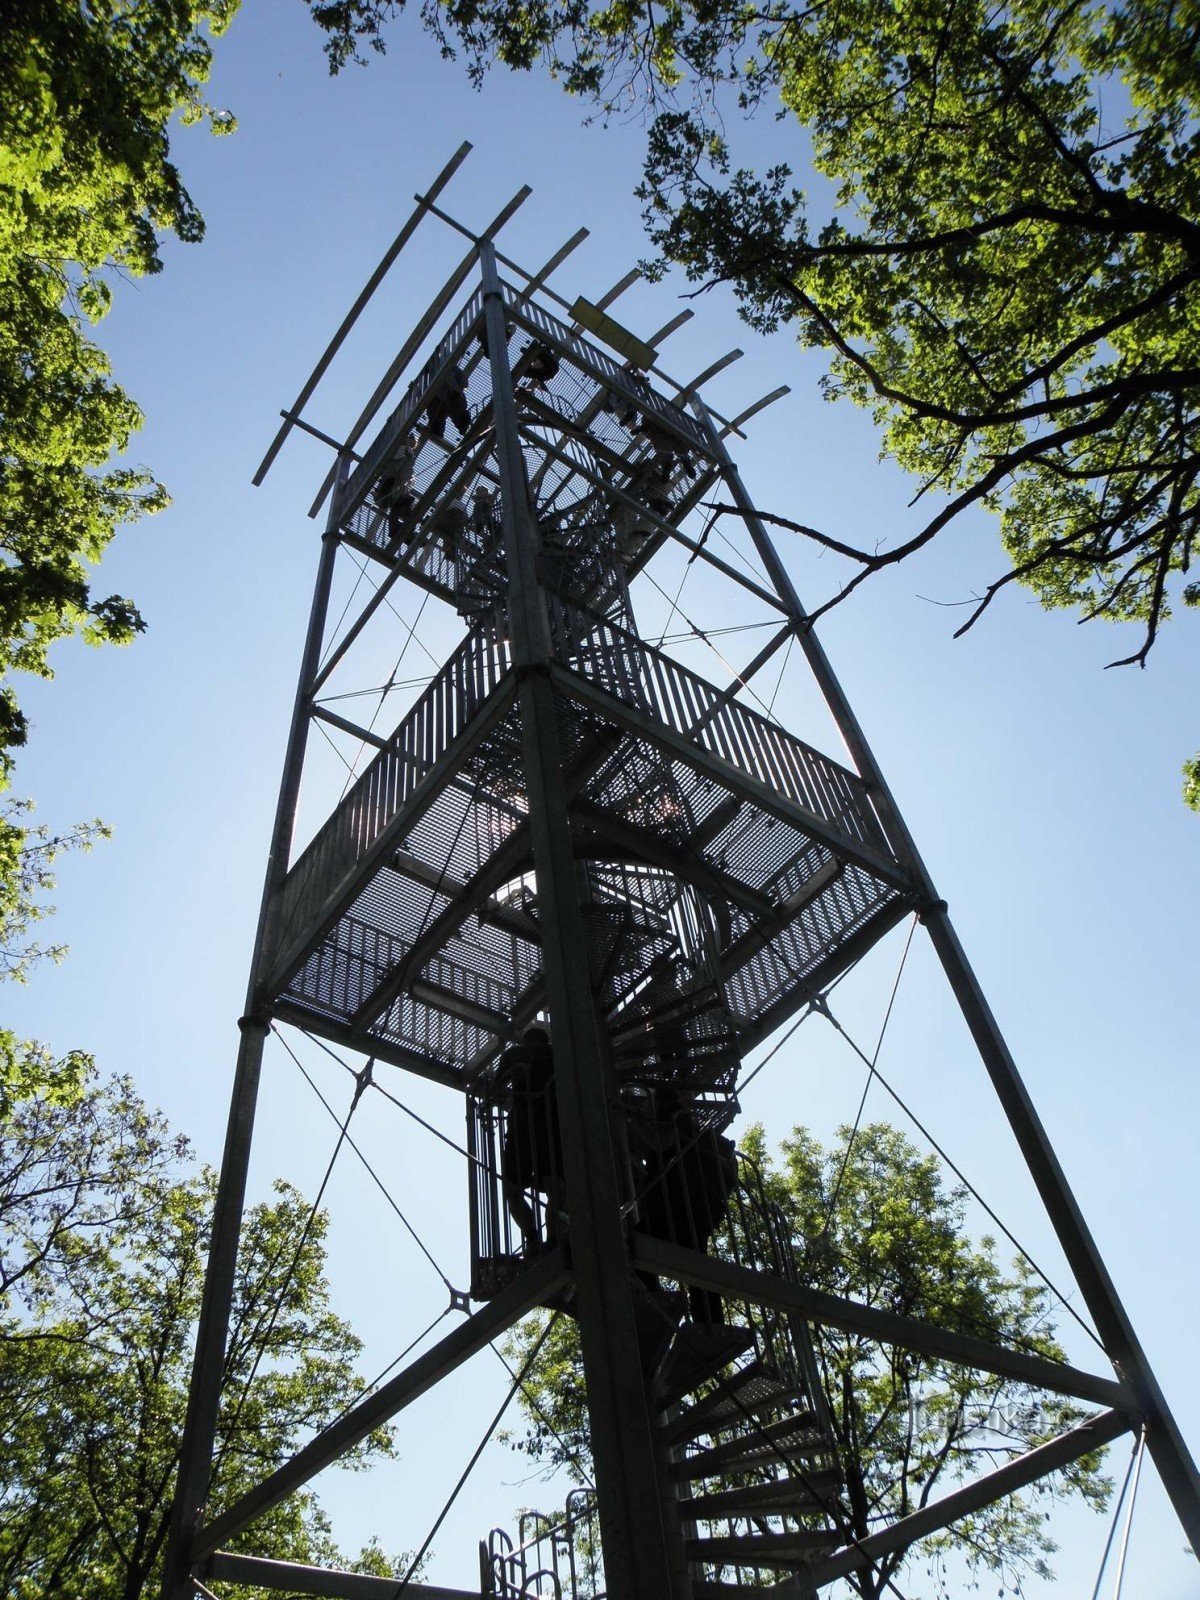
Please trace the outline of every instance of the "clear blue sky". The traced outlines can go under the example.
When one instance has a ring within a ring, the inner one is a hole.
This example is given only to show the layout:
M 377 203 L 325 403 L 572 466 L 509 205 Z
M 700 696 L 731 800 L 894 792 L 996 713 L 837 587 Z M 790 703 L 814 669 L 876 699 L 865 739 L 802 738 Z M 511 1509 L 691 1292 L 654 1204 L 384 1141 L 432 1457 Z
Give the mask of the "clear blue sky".
M 162 277 L 122 288 L 101 337 L 149 420 L 134 449 L 176 496 L 170 512 L 121 537 L 98 584 L 136 597 L 151 631 L 125 653 L 61 649 L 56 682 L 23 690 L 35 727 L 17 779 L 52 824 L 98 814 L 115 826 L 115 841 L 64 870 L 55 935 L 72 943 L 70 960 L 9 1001 L 17 1024 L 61 1048 L 92 1047 L 105 1070 L 128 1070 L 210 1161 L 218 1157 L 267 837 L 316 554 L 317 528 L 304 514 L 328 461 L 321 445 L 294 438 L 262 491 L 248 482 L 278 417 L 423 186 L 465 137 L 477 147 L 452 189 L 457 213 L 480 225 L 525 181 L 535 193 L 505 237 L 509 251 L 535 267 L 582 223 L 593 236 L 558 280 L 563 292 L 599 295 L 644 251 L 635 201 L 640 129 L 582 127 L 580 109 L 543 80 L 495 77 L 479 95 L 406 20 L 385 59 L 331 81 L 305 11 L 278 3 L 250 7 L 218 48 L 214 98 L 237 112 L 241 131 L 223 142 L 181 131 L 175 153 L 209 227 L 203 247 L 168 246 Z M 994 527 L 984 517 L 952 529 L 925 558 L 869 585 L 822 632 L 964 938 L 1186 1435 L 1200 1448 L 1193 1332 L 1200 1318 L 1192 1221 L 1196 1210 L 1195 935 L 1198 824 L 1178 800 L 1180 762 L 1196 745 L 1196 689 L 1187 622 L 1167 628 L 1145 673 L 1100 670 L 1130 644 L 1115 628 L 1079 628 L 1012 592 L 966 641 L 951 641 L 958 602 L 1001 569 Z M 757 502 L 862 543 L 902 531 L 912 485 L 878 461 L 869 419 L 819 399 L 816 362 L 740 326 L 727 297 L 714 292 L 666 348 L 665 364 L 685 379 L 735 343 L 747 356 L 708 391 L 711 403 L 738 407 L 785 380 L 794 388 L 735 452 Z M 928 954 L 918 943 L 880 1062 L 1034 1255 L 1067 1278 Z M 498 1396 L 499 1365 L 481 1357 L 456 1388 L 402 1418 L 400 1461 L 370 1481 L 332 1474 L 324 1500 L 347 1547 L 377 1530 L 392 1548 L 420 1541 Z M 378 1370 L 441 1306 L 441 1289 L 400 1229 L 367 1212 L 368 1190 L 348 1168 L 331 1191 L 336 1301 L 368 1340 L 363 1372 Z M 461 248 L 435 224 L 419 234 L 309 411 L 319 425 L 343 431 Z M 854 1116 L 862 1074 L 815 1021 L 763 1072 L 744 1107 L 777 1137 L 802 1120 L 824 1133 Z M 414 1222 L 462 1282 L 465 1185 L 453 1157 L 399 1118 L 369 1129 L 366 1141 Z M 313 1190 L 330 1147 L 301 1078 L 277 1052 L 268 1069 L 254 1179 L 258 1193 L 279 1173 Z M 434 1577 L 472 1582 L 475 1539 L 516 1505 L 552 1495 L 520 1483 L 522 1460 L 490 1449 L 437 1546 Z M 1126 1600 L 1180 1600 L 1197 1592 L 1196 1569 L 1150 1472 L 1136 1520 Z M 847 1022 L 865 1042 L 878 1025 L 898 951 L 889 945 L 846 995 Z M 1064 1592 L 1090 1593 L 1103 1530 L 1069 1517 L 1060 1569 Z M 674 314 L 678 284 L 622 300 L 621 317 L 648 333 Z M 804 597 L 820 600 L 836 575 L 810 548 L 782 548 Z M 791 670 L 779 703 L 798 731 L 836 752 Z M 457 1136 L 461 1103 L 418 1085 L 412 1103 Z M 329 1092 L 344 1096 L 337 1070 L 309 1052 Z M 686 602 L 715 616 L 720 597 L 702 587 Z M 769 123 L 753 137 L 786 146 L 788 130 Z M 320 778 L 305 797 L 315 818 L 324 794 Z

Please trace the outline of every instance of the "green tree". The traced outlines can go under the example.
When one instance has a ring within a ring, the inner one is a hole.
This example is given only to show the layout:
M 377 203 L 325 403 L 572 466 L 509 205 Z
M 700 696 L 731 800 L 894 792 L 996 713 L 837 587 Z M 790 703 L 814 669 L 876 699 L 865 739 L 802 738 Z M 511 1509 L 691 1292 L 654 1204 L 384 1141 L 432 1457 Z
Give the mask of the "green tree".
M 0 1255 L 8 1268 L 0 1310 L 0 1592 L 21 1600 L 134 1600 L 155 1595 L 170 1510 L 213 1204 L 213 1175 L 186 1170 L 187 1146 L 137 1096 L 127 1079 L 89 1084 L 80 1104 L 70 1109 L 34 1095 L 17 1106 L 0 1128 Z M 278 1183 L 273 1198 L 250 1209 L 237 1281 L 211 1505 L 215 1510 L 249 1488 L 348 1404 L 361 1387 L 355 1366 L 361 1343 L 330 1307 L 324 1268 L 325 1220 L 289 1185 Z M 314 1496 L 300 1492 L 256 1522 L 246 1548 L 283 1559 L 345 1565 Z M 390 1434 L 380 1429 L 353 1454 L 354 1465 L 391 1453 Z M 372 1546 L 358 1560 L 363 1570 L 402 1575 L 403 1567 Z
M 1194 0 L 1012 0 L 998 7 L 979 0 L 838 0 L 838 4 L 741 6 L 732 0 L 618 1 L 595 8 L 579 0 L 425 0 L 424 23 L 479 76 L 494 59 L 522 69 L 543 61 L 567 88 L 608 112 L 633 108 L 649 117 L 643 200 L 654 245 L 699 283 L 731 283 L 750 322 L 764 330 L 785 326 L 829 357 L 824 391 L 871 408 L 886 451 L 912 473 L 935 510 L 912 537 L 870 548 L 780 518 L 853 564 L 832 605 L 872 573 L 913 555 L 972 505 L 995 511 L 1010 567 L 981 590 L 960 634 L 1014 581 L 1029 587 L 1044 607 L 1143 625 L 1140 646 L 1119 664 L 1143 664 L 1173 603 L 1200 604 L 1200 584 L 1188 581 L 1200 507 L 1200 9 Z M 335 70 L 367 44 L 378 49 L 397 6 L 381 0 L 310 1 Z M 728 131 L 734 109 L 779 117 L 765 169 L 738 165 Z M 791 166 L 803 166 L 808 192 L 796 186 Z
M 168 125 L 178 115 L 185 124 L 206 119 L 216 133 L 233 126 L 228 113 L 211 110 L 202 95 L 211 60 L 205 33 L 220 34 L 235 13 L 238 0 L 109 0 L 83 7 L 60 0 L 13 0 L 0 23 L 0 671 L 0 763 L 7 774 L 12 749 L 25 741 L 26 725 L 9 679 L 15 670 L 50 676 L 49 646 L 71 633 L 94 643 L 128 641 L 143 625 L 135 606 L 122 596 L 94 597 L 89 572 L 121 525 L 167 504 L 166 492 L 144 469 L 113 465 L 142 419 L 136 405 L 111 378 L 108 359 L 84 331 L 110 307 L 112 279 L 159 271 L 158 234 L 170 230 L 188 242 L 202 238 L 204 224 L 169 157 Z
M 137 406 L 111 378 L 108 358 L 85 332 L 110 306 L 113 280 L 160 271 L 159 235 L 168 230 L 187 242 L 202 238 L 204 224 L 170 159 L 169 124 L 205 121 L 219 134 L 234 126 L 228 113 L 208 107 L 202 93 L 210 68 L 209 36 L 223 32 L 237 9 L 237 0 L 106 0 L 83 6 L 64 0 L 10 0 L 0 17 L 0 791 L 9 786 L 15 749 L 26 743 L 27 725 L 11 678 L 18 672 L 51 678 L 50 648 L 71 634 L 94 644 L 129 642 L 144 624 L 127 597 L 94 595 L 91 570 L 121 526 L 168 504 L 167 492 L 146 470 L 118 463 L 142 418 Z M 39 915 L 36 892 L 52 886 L 49 866 L 62 850 L 89 845 L 104 829 L 87 824 L 58 839 L 20 823 L 29 802 L 16 802 L 0 818 L 0 975 L 19 978 L 40 955 L 60 959 L 63 948 L 27 946 L 15 961 L 11 945 Z M 57 1060 L 44 1044 L 0 1030 L 0 1115 L 16 1097 L 41 1089 L 75 1094 L 89 1058 L 78 1049 Z
M 1019 1261 L 1006 1270 L 991 1238 L 971 1239 L 966 1227 L 967 1191 L 946 1183 L 936 1158 L 923 1156 L 901 1131 L 876 1123 L 856 1132 L 844 1127 L 828 1149 L 798 1127 L 773 1162 L 759 1128 L 749 1129 L 744 1149 L 762 1172 L 766 1192 L 790 1225 L 801 1280 L 814 1287 L 1053 1359 L 1065 1359 L 1053 1331 L 1050 1291 Z M 1033 1447 L 1083 1414 L 1077 1407 L 1021 1385 L 838 1331 L 813 1327 L 817 1358 L 830 1408 L 851 1531 L 856 1538 L 918 1509 L 951 1485 Z M 1102 1510 L 1111 1492 L 1097 1454 L 924 1540 L 914 1550 L 879 1562 L 873 1575 L 853 1581 L 864 1600 L 878 1600 L 918 1562 L 936 1593 L 949 1597 L 964 1566 L 972 1583 L 987 1578 L 1014 1596 L 1028 1575 L 1050 1576 L 1054 1546 L 1044 1515 L 1054 1501 L 1075 1496 Z M 522 1398 L 527 1427 L 517 1446 L 549 1469 L 564 1469 L 577 1484 L 587 1481 L 590 1449 L 576 1325 L 563 1317 L 552 1330 Z M 540 1329 L 540 1317 L 519 1326 L 508 1350 L 513 1363 L 526 1357 Z
M 65 958 L 65 944 L 41 944 L 31 933 L 35 925 L 53 914 L 55 908 L 41 897 L 56 887 L 55 864 L 62 855 L 91 849 L 96 839 L 109 837 L 109 831 L 99 820 L 82 824 L 55 836 L 46 827 L 27 824 L 32 802 L 10 800 L 0 805 L 0 981 L 26 983 L 33 968 L 43 961 L 58 962 Z M 38 1092 L 57 1102 L 77 1101 L 92 1059 L 83 1050 L 73 1049 L 57 1059 L 43 1042 L 20 1038 L 12 1029 L 0 1028 L 0 1119 L 7 1115 L 16 1101 Z

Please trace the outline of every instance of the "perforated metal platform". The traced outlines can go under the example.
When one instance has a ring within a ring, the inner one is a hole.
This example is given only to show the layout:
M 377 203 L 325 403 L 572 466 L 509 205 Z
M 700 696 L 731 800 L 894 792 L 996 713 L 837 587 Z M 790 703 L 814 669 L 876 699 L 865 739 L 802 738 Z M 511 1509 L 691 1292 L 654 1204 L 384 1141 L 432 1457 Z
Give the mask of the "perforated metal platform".
M 686 897 L 700 891 L 710 918 L 716 965 L 701 974 L 683 949 L 650 949 L 645 928 L 624 930 L 642 952 L 614 963 L 608 982 L 616 1050 L 636 1059 L 638 1027 L 666 1011 L 681 1015 L 691 1036 L 704 1033 L 702 1004 L 689 1019 L 687 1002 L 718 975 L 743 1048 L 770 1030 L 783 1006 L 829 983 L 862 946 L 903 915 L 912 902 L 862 783 L 850 773 L 631 635 L 559 605 L 562 659 L 555 669 L 561 758 L 574 797 L 578 856 L 644 875 L 654 869 L 659 916 L 682 915 Z M 540 928 L 522 893 L 532 851 L 521 789 L 521 736 L 506 646 L 482 626 L 473 631 L 293 867 L 282 899 L 282 957 L 274 980 L 281 1000 L 340 1034 L 399 1046 L 424 1057 L 443 1078 L 468 1078 L 494 1051 L 498 1040 L 540 1005 Z M 642 987 L 623 993 L 618 978 L 622 970 Z

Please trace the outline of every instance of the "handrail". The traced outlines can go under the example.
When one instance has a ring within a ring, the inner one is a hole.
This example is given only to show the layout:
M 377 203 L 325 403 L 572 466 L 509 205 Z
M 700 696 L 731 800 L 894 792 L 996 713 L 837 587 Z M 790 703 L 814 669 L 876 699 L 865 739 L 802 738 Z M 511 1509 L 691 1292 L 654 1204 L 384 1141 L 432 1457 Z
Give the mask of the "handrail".
M 609 621 L 586 613 L 555 596 L 547 595 L 553 629 L 562 643 L 565 665 L 702 748 L 783 795 L 854 840 L 891 855 L 891 848 L 865 784 L 859 777 L 738 700 L 721 692 L 710 682 L 661 651 Z M 631 661 L 640 669 L 631 675 Z
M 609 389 L 618 391 L 643 413 L 650 413 L 707 457 L 712 457 L 711 443 L 697 422 L 684 410 L 666 399 L 595 345 L 575 333 L 565 324 L 542 307 L 529 300 L 523 300 L 516 289 L 505 281 L 502 285 L 506 309 L 533 332 L 539 333 L 552 340 L 595 379 Z
M 357 466 L 346 482 L 337 511 L 337 522 L 344 523 L 364 499 L 395 442 L 411 429 L 424 401 L 443 370 L 448 367 L 482 312 L 482 289 L 477 289 L 462 308 L 446 334 L 411 383 L 401 401 L 391 414 Z
M 409 802 L 431 768 L 508 675 L 512 665 L 508 641 L 495 638 L 488 629 L 473 629 L 392 733 L 385 747 L 371 762 L 291 868 L 283 885 L 280 924 L 281 949 L 308 927 L 346 872 L 365 856 L 395 816 Z

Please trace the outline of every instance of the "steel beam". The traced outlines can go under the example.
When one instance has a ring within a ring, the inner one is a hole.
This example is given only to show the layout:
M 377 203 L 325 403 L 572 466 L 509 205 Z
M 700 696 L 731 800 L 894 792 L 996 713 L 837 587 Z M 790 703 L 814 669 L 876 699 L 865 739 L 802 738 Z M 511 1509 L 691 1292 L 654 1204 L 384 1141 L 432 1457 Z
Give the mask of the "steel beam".
M 352 1020 L 354 1027 L 363 1027 L 386 1010 L 471 913 L 478 913 L 499 887 L 517 875 L 528 864 L 532 851 L 532 836 L 529 822 L 517 825 L 502 844 L 483 865 L 457 898 L 432 920 L 408 951 L 403 962 L 384 978 L 362 1004 Z M 609 740 L 602 738 L 563 778 L 567 798 L 572 799 L 610 754 Z
M 685 844 L 677 847 L 667 835 L 637 827 L 609 814 L 591 802 L 579 801 L 572 814 L 586 824 L 588 832 L 599 844 L 609 846 L 617 859 L 640 860 L 659 867 L 713 896 L 727 899 L 776 933 L 788 918 L 785 910 L 774 903 L 765 892 L 714 865 L 700 852 Z
M 676 404 L 683 406 L 695 396 L 701 387 L 713 377 L 743 356 L 744 352 L 735 348 L 713 362 L 681 389 L 676 396 Z
M 180 1454 L 180 1463 L 164 1565 L 163 1600 L 191 1600 L 189 1545 L 208 1492 L 263 1050 L 268 1024 L 263 985 L 278 931 L 278 904 L 293 841 L 311 709 L 310 685 L 317 669 L 325 629 L 338 543 L 331 515 L 322 540 L 315 586 L 293 708 L 252 956 L 236 1071 L 225 1141 Z M 339 488 L 345 479 L 349 458 L 340 457 L 335 480 Z
M 290 427 L 296 423 L 323 376 L 368 303 L 437 197 L 447 185 L 473 147 L 465 141 L 435 179 L 426 196 L 417 197 L 417 208 L 398 233 L 338 328 L 288 412 L 284 412 L 284 423 L 269 447 L 252 481 L 255 487 L 260 486 L 287 436 Z
M 745 1029 L 740 1037 L 743 1056 L 768 1038 L 797 1012 L 825 990 L 834 979 L 865 955 L 912 911 L 912 902 L 899 897 L 886 901 L 855 930 L 815 965 L 803 982 L 796 982 L 760 1014 L 756 1022 Z
M 341 1457 L 486 1346 L 521 1317 L 551 1297 L 567 1283 L 570 1276 L 561 1252 L 557 1251 L 540 1259 L 502 1292 L 403 1371 L 334 1422 L 262 1482 L 196 1533 L 191 1552 L 192 1561 L 205 1557 Z
M 706 545 L 692 539 L 675 526 L 668 526 L 667 530 L 673 539 L 714 569 L 777 611 L 786 614 L 786 609 L 778 596 L 765 589 L 755 581 L 709 550 Z
M 759 399 L 736 416 L 732 421 L 725 424 L 721 429 L 720 436 L 723 440 L 730 432 L 740 432 L 742 424 L 791 392 L 789 385 L 782 385 Z
M 397 1600 L 399 1590 L 397 1580 L 234 1553 L 217 1551 L 208 1559 L 201 1574 L 205 1581 L 221 1581 L 280 1591 L 290 1595 L 309 1595 L 331 1600 Z M 409 1581 L 403 1588 L 404 1600 L 482 1600 L 481 1593 Z
M 880 851 L 852 839 L 799 804 L 733 764 L 691 742 L 686 735 L 621 700 L 577 672 L 556 663 L 550 669 L 553 682 L 564 695 L 601 713 L 604 717 L 678 759 L 820 843 L 841 858 L 858 865 L 911 900 L 914 886 L 904 871 Z
M 491 246 L 481 245 L 486 327 L 491 354 L 513 657 L 519 686 L 525 770 L 555 1063 L 556 1096 L 564 1156 L 566 1199 L 608 1593 L 615 1600 L 686 1600 L 687 1579 L 679 1540 L 669 1534 L 638 1342 L 621 1205 L 623 1197 L 608 1109 L 617 1096 L 602 1048 L 589 971 L 550 673 L 551 637 L 537 570 L 539 540 L 529 504 L 507 350 L 504 298 Z
M 944 1329 L 935 1325 L 801 1285 L 769 1273 L 746 1268 L 648 1235 L 635 1235 L 633 1254 L 637 1265 L 650 1272 L 712 1290 L 718 1294 L 794 1313 L 812 1322 L 912 1350 L 923 1355 L 1120 1410 L 1128 1419 L 1140 1413 L 1132 1390 L 1108 1377 L 1089 1374 L 1066 1364 L 999 1346 L 988 1340 Z
M 322 705 L 314 704 L 311 713 L 318 720 L 347 734 L 361 742 L 381 751 L 388 749 L 389 741 L 372 730 L 364 728 Z
M 1063 1468 L 1130 1431 L 1130 1418 L 1112 1410 L 1089 1417 L 1072 1429 L 969 1484 L 849 1547 L 814 1564 L 810 1574 L 818 1589 L 857 1572 L 870 1572 L 875 1562 L 904 1551 L 920 1539 L 938 1531 Z
M 772 542 L 705 408 L 696 403 L 693 407 L 723 465 L 723 477 L 771 579 L 791 616 L 796 636 L 860 776 L 869 785 L 891 843 L 919 886 L 930 938 L 1084 1300 L 1112 1362 L 1128 1384 L 1147 1423 L 1147 1447 L 1195 1554 L 1200 1562 L 1200 1475 L 1134 1330 L 983 991 L 859 723 Z
M 362 611 L 330 654 L 314 678 L 311 690 L 314 696 L 319 693 L 379 608 L 387 601 L 390 591 L 402 577 L 409 576 L 403 565 L 396 565 L 385 575 L 366 603 Z

